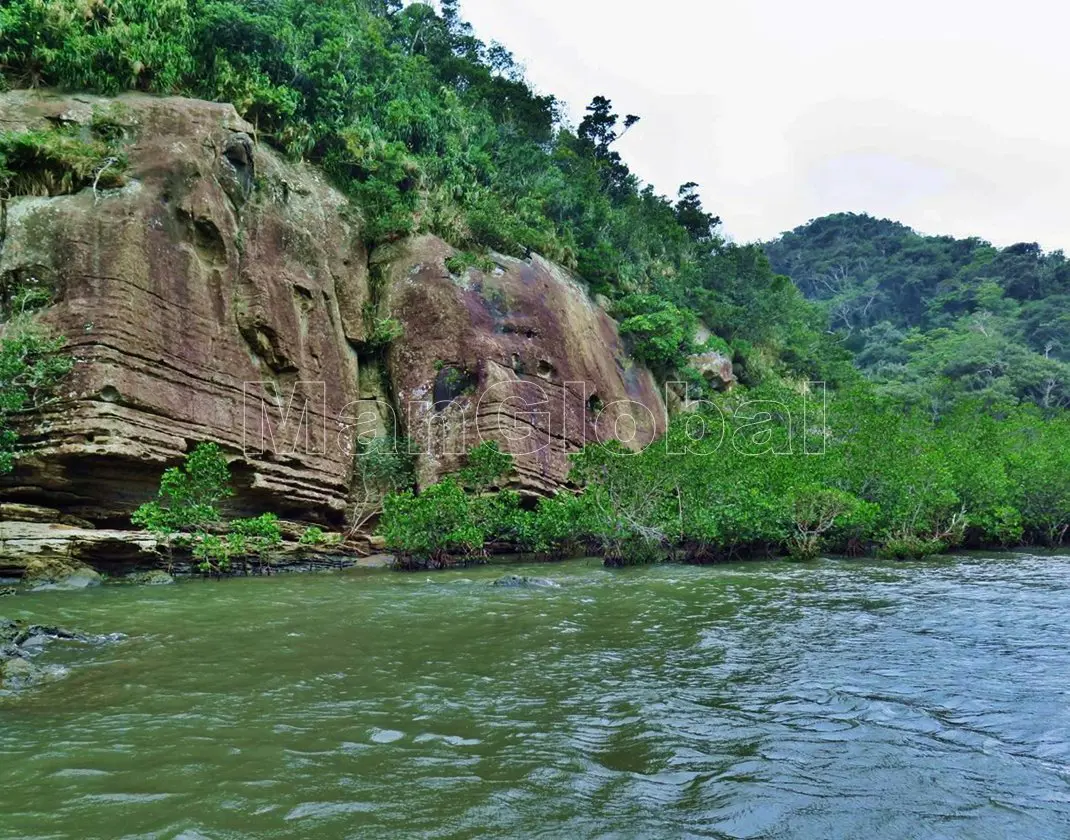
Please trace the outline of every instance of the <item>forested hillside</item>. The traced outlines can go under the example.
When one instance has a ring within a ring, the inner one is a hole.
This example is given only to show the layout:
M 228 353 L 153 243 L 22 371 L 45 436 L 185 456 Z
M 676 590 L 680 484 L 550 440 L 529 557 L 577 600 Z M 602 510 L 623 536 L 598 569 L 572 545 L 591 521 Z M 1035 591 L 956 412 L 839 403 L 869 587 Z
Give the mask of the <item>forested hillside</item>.
M 805 296 L 827 307 L 830 327 L 855 354 L 858 366 L 883 389 L 903 399 L 942 411 L 949 403 L 968 395 L 996 403 L 1033 402 L 1048 409 L 1068 405 L 1070 394 L 1070 264 L 1061 252 L 1045 253 L 1036 244 L 1024 243 L 1000 249 L 982 240 L 920 235 L 902 224 L 861 214 L 838 214 L 814 220 L 765 246 L 775 271 L 790 276 Z
M 743 377 L 754 382 L 771 372 L 834 380 L 849 368 L 821 327 L 821 314 L 771 270 L 759 246 L 728 244 L 717 232 L 719 220 L 702 206 L 694 184 L 686 184 L 670 199 L 639 182 L 613 146 L 640 118 L 617 115 L 609 98 L 595 97 L 578 127 L 562 122 L 555 98 L 534 92 L 503 45 L 481 43 L 460 16 L 457 0 L 446 0 L 438 11 L 420 2 L 404 6 L 397 0 L 140 0 L 136 2 L 86 2 L 82 0 L 13 0 L 0 9 L 0 68 L 9 87 L 50 86 L 103 93 L 137 90 L 230 102 L 258 128 L 259 140 L 321 165 L 362 209 L 365 234 L 372 245 L 424 230 L 472 252 L 488 248 L 519 257 L 533 250 L 578 272 L 591 289 L 614 302 L 635 356 L 661 373 L 694 377 L 686 358 L 699 348 L 692 338 L 697 317 L 715 333 L 712 346 L 723 351 L 729 341 Z M 0 171 L 11 141 L 0 140 Z

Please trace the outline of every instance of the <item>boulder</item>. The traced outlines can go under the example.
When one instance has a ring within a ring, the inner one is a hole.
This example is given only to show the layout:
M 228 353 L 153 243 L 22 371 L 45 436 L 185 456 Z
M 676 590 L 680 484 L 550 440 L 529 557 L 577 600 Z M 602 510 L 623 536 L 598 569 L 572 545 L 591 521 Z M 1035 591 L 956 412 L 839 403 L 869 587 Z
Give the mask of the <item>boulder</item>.
M 25 689 L 46 681 L 51 677 L 60 676 L 54 671 L 50 671 L 35 664 L 29 659 L 17 655 L 6 659 L 0 658 L 0 689 L 7 691 L 12 691 Z
M 690 356 L 689 362 L 703 377 L 714 391 L 729 391 L 737 384 L 737 379 L 734 373 L 732 359 L 728 356 L 717 351 L 710 351 Z
M 24 582 L 31 586 L 31 591 L 64 591 L 82 589 L 98 586 L 102 583 L 101 575 L 92 568 L 55 557 L 39 556 L 31 559 L 27 562 L 23 577 Z
M 512 588 L 560 588 L 560 584 L 546 578 L 536 578 L 524 576 L 508 575 L 494 581 L 492 585 L 497 587 Z
M 21 623 L 5 617 L 0 617 L 0 651 L 4 650 L 9 645 L 13 644 L 21 631 L 22 627 Z
M 170 574 L 162 570 L 152 570 L 143 572 L 136 572 L 128 575 L 124 578 L 124 582 L 136 585 L 147 586 L 151 586 L 170 585 L 175 583 L 174 577 Z

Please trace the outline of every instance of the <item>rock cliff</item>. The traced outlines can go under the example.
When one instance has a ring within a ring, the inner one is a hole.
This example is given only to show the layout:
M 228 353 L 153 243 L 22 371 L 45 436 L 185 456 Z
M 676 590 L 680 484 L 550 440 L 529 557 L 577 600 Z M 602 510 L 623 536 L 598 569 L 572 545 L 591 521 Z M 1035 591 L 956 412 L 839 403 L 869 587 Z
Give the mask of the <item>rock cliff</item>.
M 567 456 L 589 441 L 617 439 L 639 446 L 648 444 L 664 431 L 665 412 L 653 376 L 626 356 L 614 323 L 566 271 L 536 256 L 524 261 L 493 254 L 483 267 L 450 267 L 451 247 L 432 237 L 425 237 L 373 254 L 372 272 L 383 272 L 384 308 L 404 325 L 404 335 L 390 346 L 386 370 L 403 428 L 421 453 L 419 477 L 423 484 L 463 465 L 461 456 L 483 440 L 494 440 L 515 457 L 518 490 L 538 494 L 552 492 L 566 481 L 569 468 Z
M 46 286 L 52 299 L 43 317 L 66 338 L 77 363 L 61 399 L 22 425 L 26 454 L 0 483 L 0 501 L 50 508 L 102 527 L 126 527 L 131 510 L 154 494 L 160 473 L 201 440 L 215 441 L 233 458 L 238 511 L 272 511 L 293 519 L 342 524 L 352 481 L 354 437 L 392 430 L 409 437 L 419 449 L 419 479 L 426 484 L 457 465 L 468 448 L 491 438 L 517 456 L 517 488 L 530 495 L 551 492 L 567 479 L 567 454 L 593 438 L 629 438 L 644 444 L 664 429 L 664 407 L 652 376 L 625 355 L 614 323 L 566 271 L 539 258 L 520 260 L 492 255 L 478 267 L 460 268 L 453 249 L 431 236 L 395 243 L 367 254 L 361 233 L 361 214 L 313 168 L 284 160 L 260 142 L 229 105 L 131 94 L 115 99 L 12 91 L 0 96 L 0 131 L 88 125 L 103 107 L 122 127 L 128 164 L 124 186 L 62 195 L 6 197 L 0 234 L 0 290 L 30 281 Z M 400 336 L 386 344 L 373 335 L 375 324 L 390 318 L 400 325 Z
M 325 400 L 309 398 L 309 427 L 322 426 L 357 396 L 358 362 L 345 339 L 343 310 L 358 308 L 367 292 L 365 253 L 345 201 L 312 169 L 282 163 L 275 155 L 255 148 L 250 131 L 229 105 L 133 96 L 120 98 L 118 113 L 128 135 L 128 182 L 120 189 L 44 197 L 11 197 L 6 203 L 0 266 L 0 284 L 45 283 L 54 301 L 45 318 L 66 337 L 77 364 L 64 399 L 37 419 L 27 438 L 32 447 L 3 491 L 8 499 L 45 504 L 98 523 L 125 525 L 132 508 L 153 494 L 161 471 L 199 440 L 214 440 L 236 455 L 246 451 L 248 383 L 270 382 L 280 393 L 314 395 L 301 381 L 331 381 Z M 235 465 L 244 507 L 268 507 L 283 513 L 318 510 L 328 517 L 341 515 L 348 490 L 349 465 L 320 449 L 301 447 L 291 453 L 279 440 L 279 454 L 244 457 Z M 107 101 L 11 92 L 0 98 L 0 124 L 8 131 L 67 123 L 86 124 Z

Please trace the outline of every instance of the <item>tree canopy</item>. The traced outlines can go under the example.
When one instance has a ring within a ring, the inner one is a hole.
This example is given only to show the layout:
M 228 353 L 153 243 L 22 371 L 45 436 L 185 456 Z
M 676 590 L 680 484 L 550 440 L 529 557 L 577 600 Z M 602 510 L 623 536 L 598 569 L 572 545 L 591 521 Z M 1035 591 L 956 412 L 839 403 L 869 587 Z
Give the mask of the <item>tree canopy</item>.
M 808 298 L 819 302 L 827 311 L 829 326 L 855 355 L 858 366 L 887 392 L 939 412 L 965 397 L 981 397 L 988 405 L 1030 402 L 1049 409 L 1070 406 L 1070 264 L 1062 252 L 1044 253 L 1036 243 L 1022 243 L 1000 249 L 983 240 L 921 235 L 901 224 L 860 214 L 838 214 L 811 221 L 764 246 L 775 271 L 788 275 Z

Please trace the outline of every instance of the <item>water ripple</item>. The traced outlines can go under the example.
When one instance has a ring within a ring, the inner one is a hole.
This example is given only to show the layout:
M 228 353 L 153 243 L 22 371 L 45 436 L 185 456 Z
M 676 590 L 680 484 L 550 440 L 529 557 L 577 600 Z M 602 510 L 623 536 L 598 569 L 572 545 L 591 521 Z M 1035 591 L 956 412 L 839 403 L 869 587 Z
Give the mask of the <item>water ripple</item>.
M 184 585 L 151 594 L 108 586 L 75 599 L 49 593 L 19 598 L 20 617 L 128 636 L 121 649 L 45 654 L 71 676 L 33 693 L 0 699 L 0 838 L 289 838 L 310 837 L 555 838 L 1067 838 L 1070 825 L 1070 557 L 977 558 L 902 565 L 850 561 L 608 571 L 584 562 L 549 568 L 560 589 L 525 592 L 492 587 L 493 569 L 435 576 L 353 575 Z M 545 566 L 516 573 L 546 576 Z

